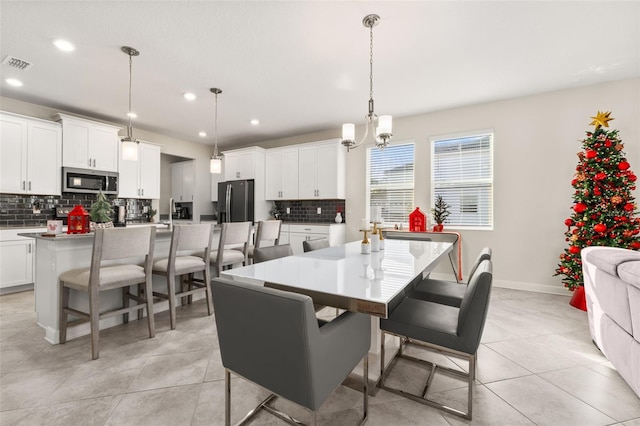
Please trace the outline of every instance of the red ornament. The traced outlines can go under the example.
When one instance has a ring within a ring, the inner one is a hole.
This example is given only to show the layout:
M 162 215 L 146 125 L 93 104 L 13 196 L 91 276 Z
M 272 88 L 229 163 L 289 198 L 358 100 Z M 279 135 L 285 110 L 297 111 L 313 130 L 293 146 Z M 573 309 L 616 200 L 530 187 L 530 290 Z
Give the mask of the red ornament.
M 570 227 L 574 225 L 574 223 L 573 219 L 569 218 L 564 221 L 564 222 L 567 227 Z
M 570 246 L 569 248 L 569 252 L 573 254 L 577 254 L 580 253 L 580 248 L 576 246 Z
M 636 250 L 640 249 L 640 241 L 633 241 L 632 243 L 631 241 L 630 247 L 631 249 Z
M 593 230 L 597 232 L 602 233 L 606 232 L 607 228 L 605 224 L 600 223 L 595 225 L 594 224 Z
M 586 153 L 586 158 L 588 159 L 592 159 L 596 157 L 597 156 L 597 152 L 594 150 L 587 150 Z
M 632 172 L 629 172 L 628 177 L 628 178 L 631 182 L 635 182 L 637 180 L 637 176 Z
M 575 186 L 577 183 L 578 182 L 577 179 L 572 179 L 571 184 L 573 186 Z
M 628 203 L 624 205 L 623 209 L 630 212 L 634 210 L 634 205 L 632 203 Z
M 629 169 L 630 165 L 627 161 L 621 161 L 618 165 L 618 169 L 621 170 L 625 170 Z
M 586 204 L 582 203 L 576 203 L 573 208 L 576 213 L 583 213 L 587 208 Z
M 608 138 L 605 142 L 605 147 L 611 147 L 612 145 L 611 141 Z
M 602 180 L 606 179 L 607 175 L 603 172 L 598 172 L 594 177 L 595 180 Z
M 580 227 L 584 227 L 585 226 L 585 222 L 581 221 L 580 221 L 576 223 L 576 226 Z

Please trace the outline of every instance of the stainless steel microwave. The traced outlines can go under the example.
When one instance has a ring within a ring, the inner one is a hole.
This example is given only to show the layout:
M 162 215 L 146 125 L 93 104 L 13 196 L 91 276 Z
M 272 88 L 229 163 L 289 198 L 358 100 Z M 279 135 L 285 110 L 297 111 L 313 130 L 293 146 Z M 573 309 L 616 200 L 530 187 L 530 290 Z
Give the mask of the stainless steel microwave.
M 118 194 L 118 172 L 101 171 L 88 169 L 68 168 L 63 168 L 63 187 L 62 192 L 87 193 L 96 193 L 101 192 L 105 194 Z

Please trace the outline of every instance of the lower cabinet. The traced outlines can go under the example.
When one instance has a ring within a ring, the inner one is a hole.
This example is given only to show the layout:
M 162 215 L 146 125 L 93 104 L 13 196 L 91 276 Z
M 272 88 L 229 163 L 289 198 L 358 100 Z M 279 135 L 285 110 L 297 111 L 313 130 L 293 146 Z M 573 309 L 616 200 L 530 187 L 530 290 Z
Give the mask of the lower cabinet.
M 6 230 L 0 231 L 0 288 L 4 291 L 11 287 L 34 283 L 34 249 L 35 241 L 31 238 L 20 237 L 16 234 L 19 232 L 35 232 L 32 230 Z
M 303 253 L 303 249 L 302 245 L 303 241 L 308 240 L 320 239 L 325 238 L 329 240 L 331 246 L 341 245 L 345 243 L 346 233 L 346 226 L 343 224 L 328 224 L 324 225 L 316 224 L 311 225 L 297 224 L 282 224 L 280 244 L 290 244 L 294 254 L 298 254 Z

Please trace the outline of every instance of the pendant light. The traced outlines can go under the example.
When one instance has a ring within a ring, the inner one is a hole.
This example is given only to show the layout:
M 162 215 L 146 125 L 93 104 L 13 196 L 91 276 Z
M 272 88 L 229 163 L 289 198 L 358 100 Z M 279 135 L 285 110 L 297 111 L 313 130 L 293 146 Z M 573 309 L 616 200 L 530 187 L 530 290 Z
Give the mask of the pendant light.
M 374 111 L 373 88 L 373 27 L 377 25 L 380 20 L 379 16 L 375 14 L 371 14 L 364 17 L 362 22 L 365 27 L 369 28 L 370 32 L 370 79 L 369 77 L 370 98 L 368 104 L 368 113 L 365 117 L 365 131 L 364 135 L 360 141 L 356 144 L 355 131 L 355 124 L 351 123 L 342 124 L 342 144 L 347 147 L 348 151 L 361 145 L 367 138 L 369 134 L 378 148 L 382 149 L 387 146 L 392 136 L 392 117 L 388 115 L 378 117 Z
M 128 46 L 124 46 L 120 49 L 129 56 L 129 91 L 128 118 L 127 136 L 121 139 L 122 145 L 122 159 L 129 161 L 138 161 L 138 145 L 139 141 L 132 136 L 132 125 L 131 121 L 132 115 L 131 104 L 132 82 L 132 56 L 139 56 L 140 52 L 136 49 Z
M 218 174 L 222 172 L 222 155 L 220 155 L 218 151 L 217 128 L 218 118 L 217 120 L 218 112 L 218 94 L 222 93 L 222 90 L 218 88 L 211 88 L 210 90 L 215 96 L 215 102 L 214 125 L 214 151 L 213 155 L 210 160 L 210 173 L 214 174 Z

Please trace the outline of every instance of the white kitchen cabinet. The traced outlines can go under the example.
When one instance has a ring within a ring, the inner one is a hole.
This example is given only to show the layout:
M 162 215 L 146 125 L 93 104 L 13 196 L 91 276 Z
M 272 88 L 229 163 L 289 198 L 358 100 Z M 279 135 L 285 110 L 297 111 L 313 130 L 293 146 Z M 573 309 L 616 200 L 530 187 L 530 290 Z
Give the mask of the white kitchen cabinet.
M 310 144 L 300 145 L 298 152 L 298 165 L 299 199 L 344 199 L 346 191 L 345 168 L 345 150 L 338 139 Z
M 160 158 L 161 150 L 160 146 L 142 142 L 138 145 L 138 161 L 119 160 L 119 185 L 118 196 L 121 198 L 146 199 L 160 199 Z
M 62 123 L 63 152 L 62 157 L 62 163 L 64 167 L 70 167 L 118 172 L 119 132 L 120 128 L 102 123 L 58 113 L 54 118 Z
M 61 164 L 62 148 L 61 129 L 58 123 L 2 112 L 0 116 L 0 192 L 7 193 L 12 193 L 46 195 L 61 195 Z
M 193 202 L 194 198 L 195 180 L 195 169 L 194 160 L 171 163 L 171 178 L 172 186 L 171 190 L 172 196 L 175 202 Z
M 0 287 L 4 292 L 8 288 L 28 284 L 34 283 L 34 254 L 35 242 L 33 239 L 19 236 L 17 234 L 23 232 L 44 232 L 45 228 L 39 229 L 20 229 L 0 230 Z
M 224 152 L 224 173 L 225 181 L 252 179 L 263 181 L 264 177 L 265 157 L 265 149 L 258 147 L 251 147 Z
M 267 150 L 265 157 L 265 192 L 267 200 L 293 200 L 298 199 L 298 147 L 289 147 L 287 148 L 276 148 Z
M 346 233 L 346 226 L 343 224 L 330 224 L 326 225 L 312 224 L 288 224 L 288 242 L 292 247 L 293 254 L 298 254 L 303 253 L 303 249 L 302 245 L 303 241 L 325 238 L 328 239 L 331 246 L 341 245 L 345 243 Z M 283 232 L 281 229 L 281 236 Z

